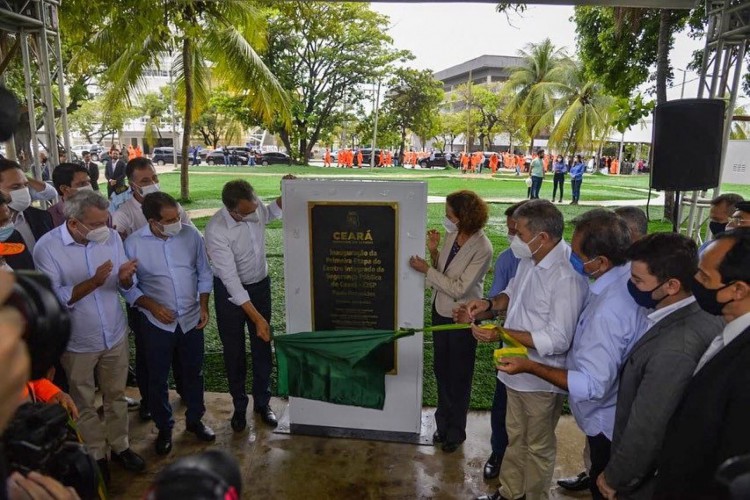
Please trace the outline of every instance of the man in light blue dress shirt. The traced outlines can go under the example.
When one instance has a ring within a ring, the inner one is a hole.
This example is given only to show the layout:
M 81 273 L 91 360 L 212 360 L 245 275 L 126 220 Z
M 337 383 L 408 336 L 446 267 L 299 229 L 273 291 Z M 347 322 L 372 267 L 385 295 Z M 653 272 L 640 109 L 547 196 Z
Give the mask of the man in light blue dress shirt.
M 107 200 L 95 191 L 80 191 L 66 200 L 65 209 L 66 222 L 43 236 L 35 245 L 33 255 L 37 269 L 49 277 L 54 291 L 61 303 L 67 306 L 71 319 L 71 338 L 61 362 L 67 376 L 71 395 L 80 411 L 78 428 L 89 450 L 99 464 L 105 479 L 108 475 L 107 453 L 111 451 L 110 458 L 132 471 L 141 471 L 146 467 L 143 460 L 129 448 L 127 405 L 124 393 L 128 366 L 128 344 L 126 340 L 126 319 L 118 297 L 118 292 L 130 301 L 136 291 L 136 261 L 127 259 L 120 236 L 106 225 L 109 217 Z M 104 406 L 104 422 L 99 418 L 95 401 L 95 371 Z
M 500 361 L 499 370 L 510 374 L 531 373 L 569 392 L 569 401 L 572 412 L 579 426 L 587 436 L 591 454 L 590 477 L 596 478 L 608 464 L 614 425 L 620 369 L 630 350 L 648 328 L 645 310 L 636 304 L 628 292 L 627 284 L 631 275 L 630 266 L 626 261 L 626 253 L 630 243 L 629 229 L 623 219 L 608 210 L 596 209 L 583 214 L 573 221 L 575 229 L 572 241 L 571 263 L 578 272 L 595 280 L 590 286 L 584 309 L 579 318 L 571 348 L 567 356 L 565 368 L 552 367 L 523 358 L 507 358 Z M 589 487 L 595 499 L 604 498 L 592 480 Z
M 149 404 L 151 413 L 159 432 L 155 445 L 157 453 L 163 455 L 171 452 L 174 421 L 170 404 L 167 381 L 175 350 L 181 361 L 183 398 L 186 404 L 186 430 L 204 441 L 215 441 L 215 433 L 201 421 L 205 411 L 203 386 L 204 328 L 208 320 L 208 300 L 212 289 L 213 277 L 202 236 L 195 227 L 181 223 L 178 203 L 169 195 L 160 191 L 144 196 L 142 210 L 148 224 L 130 235 L 125 243 L 125 251 L 130 258 L 138 260 L 138 289 L 130 298 L 130 304 L 138 307 L 142 313 L 140 328 L 144 335 L 148 370 Z

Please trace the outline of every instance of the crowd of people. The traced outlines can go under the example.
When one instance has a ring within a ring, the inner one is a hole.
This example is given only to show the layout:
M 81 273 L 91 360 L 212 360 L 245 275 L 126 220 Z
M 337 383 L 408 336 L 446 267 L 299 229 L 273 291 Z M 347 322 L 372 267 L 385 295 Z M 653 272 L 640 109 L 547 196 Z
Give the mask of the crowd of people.
M 229 181 L 222 190 L 223 208 L 209 221 L 204 236 L 194 227 L 184 209 L 169 195 L 160 191 L 158 176 L 149 158 L 136 155 L 121 167 L 128 186 L 124 192 L 110 191 L 112 202 L 94 188 L 86 155 L 83 163 L 62 163 L 52 171 L 53 186 L 29 180 L 18 163 L 0 158 L 0 263 L 7 271 L 36 270 L 50 278 L 52 289 L 71 317 L 71 336 L 64 354 L 44 382 L 27 396 L 33 400 L 64 404 L 76 419 L 77 429 L 107 482 L 112 461 L 135 473 L 146 469 L 145 461 L 130 448 L 128 428 L 128 399 L 124 396 L 129 364 L 128 330 L 135 336 L 135 374 L 142 401 L 133 405 L 142 420 L 153 420 L 158 432 L 154 445 L 157 454 L 171 453 L 174 418 L 168 395 L 168 374 L 173 371 L 178 391 L 186 407 L 186 430 L 201 441 L 213 442 L 216 433 L 202 422 L 205 411 L 203 387 L 204 328 L 209 318 L 209 298 L 212 291 L 226 369 L 235 409 L 230 424 L 237 433 L 245 430 L 247 416 L 245 326 L 250 332 L 253 363 L 253 411 L 269 426 L 276 427 L 277 419 L 269 404 L 272 361 L 270 341 L 271 296 L 264 240 L 265 224 L 281 217 L 281 197 L 269 204 L 262 203 L 246 180 Z M 56 196 L 60 200 L 46 211 L 30 205 L 34 199 L 53 200 Z M 122 161 L 112 152 L 113 171 L 120 169 Z M 99 415 L 96 394 L 101 394 L 103 420 Z M 128 304 L 121 308 L 120 297 Z
M 484 467 L 484 479 L 499 478 L 499 489 L 480 500 L 548 498 L 556 457 L 555 429 L 567 394 L 571 412 L 586 437 L 586 472 L 561 484 L 572 489 L 589 489 L 594 499 L 641 498 L 707 499 L 726 498 L 728 493 L 714 476 L 724 461 L 750 452 L 750 391 L 750 205 L 736 195 L 724 195 L 712 201 L 711 230 L 715 238 L 699 250 L 692 239 L 676 233 L 648 233 L 647 217 L 639 208 L 593 209 L 574 218 L 571 242 L 563 240 L 564 216 L 551 201 L 534 199 L 517 203 L 505 211 L 510 247 L 498 255 L 489 294 L 483 297 L 483 281 L 492 261 L 492 247 L 484 231 L 489 212 L 486 203 L 471 190 L 450 194 L 445 203 L 444 240 L 436 230 L 427 233 L 430 262 L 416 255 L 410 258 L 410 267 L 425 275 L 426 286 L 432 290 L 432 324 L 471 323 L 470 329 L 434 333 L 434 371 L 438 393 L 433 442 L 448 453 L 457 450 L 466 438 L 466 423 L 477 342 L 497 343 L 503 335 L 526 347 L 528 355 L 501 358 L 497 365 L 497 380 L 491 415 L 491 454 Z M 479 326 L 480 321 L 493 321 L 494 328 Z
M 503 317 L 502 326 L 435 333 L 434 341 L 438 402 L 434 440 L 446 452 L 456 451 L 466 438 L 466 422 L 477 342 L 497 342 L 501 331 L 528 348 L 528 357 L 500 359 L 492 416 L 492 453 L 484 467 L 485 478 L 500 477 L 501 488 L 487 498 L 546 498 L 555 460 L 555 427 L 567 392 L 573 415 L 587 437 L 588 483 L 595 498 L 714 498 L 719 489 L 713 474 L 723 460 L 750 450 L 745 423 L 748 417 L 750 370 L 750 203 L 728 193 L 712 201 L 710 226 L 716 240 L 698 249 L 692 240 L 672 232 L 647 235 L 646 217 L 638 208 L 594 209 L 574 219 L 571 244 L 563 241 L 563 214 L 550 201 L 534 199 L 512 205 L 505 213 L 510 247 L 498 256 L 489 297 L 483 298 L 483 283 L 494 253 L 484 228 L 489 218 L 489 206 L 471 190 L 449 194 L 445 204 L 444 239 L 436 230 L 428 233 L 429 261 L 413 256 L 409 262 L 433 291 L 432 324 L 467 323 Z M 160 190 L 158 174 L 148 158 L 136 155 L 125 163 L 114 150 L 106 170 L 108 197 L 99 192 L 88 154 L 82 163 L 62 163 L 52 171 L 52 186 L 28 178 L 17 162 L 0 158 L 0 266 L 11 271 L 35 269 L 49 277 L 54 292 L 71 316 L 71 337 L 64 354 L 46 378 L 28 386 L 26 398 L 63 405 L 77 421 L 78 431 L 107 481 L 111 462 L 136 473 L 146 468 L 145 460 L 129 447 L 128 406 L 156 425 L 155 453 L 170 454 L 175 420 L 169 398 L 167 378 L 171 370 L 185 407 L 186 430 L 202 442 L 214 442 L 216 433 L 202 421 L 205 414 L 203 386 L 204 336 L 211 292 L 234 411 L 229 423 L 234 432 L 245 431 L 250 400 L 246 392 L 246 334 L 251 343 L 253 412 L 267 425 L 275 428 L 278 419 L 271 407 L 271 285 L 265 251 L 265 225 L 282 217 L 282 199 L 264 204 L 245 180 L 227 181 L 222 190 L 222 208 L 211 218 L 202 236 L 177 200 Z M 128 331 L 135 336 L 135 373 L 141 400 L 129 406 L 125 393 L 129 362 Z M 46 211 L 32 206 L 32 200 L 60 200 Z M 103 418 L 98 415 L 97 393 L 101 395 Z

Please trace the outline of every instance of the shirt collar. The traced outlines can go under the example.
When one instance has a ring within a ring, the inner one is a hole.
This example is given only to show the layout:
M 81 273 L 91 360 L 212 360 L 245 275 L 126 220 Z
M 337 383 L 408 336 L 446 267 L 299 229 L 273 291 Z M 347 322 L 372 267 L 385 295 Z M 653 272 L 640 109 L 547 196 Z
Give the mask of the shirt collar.
M 562 238 L 555 246 L 536 266 L 540 268 L 547 269 L 551 268 L 558 260 L 563 260 L 567 261 L 569 259 L 569 255 L 570 254 L 566 255 L 566 250 L 569 246 L 567 244 Z
M 647 317 L 649 321 L 653 323 L 657 323 L 663 319 L 667 316 L 676 311 L 691 304 L 696 300 L 694 296 L 690 295 L 690 296 L 686 298 L 660 309 L 656 309 L 650 313 Z
M 62 241 L 64 245 L 77 245 L 86 246 L 82 245 L 75 240 L 69 230 L 67 224 L 67 219 L 60 227 Z
M 732 321 L 726 325 L 722 333 L 725 347 L 750 326 L 750 311 Z
M 151 228 L 149 223 L 147 221 L 147 223 L 144 227 L 139 230 L 141 236 L 148 237 L 152 237 L 156 238 L 156 236 L 152 233 Z
M 616 266 L 605 273 L 600 277 L 590 284 L 590 290 L 593 294 L 598 295 L 612 285 L 621 283 L 625 279 L 629 279 L 630 273 L 630 264 L 629 262 L 620 266 Z
M 229 212 L 225 205 L 221 210 L 227 225 L 227 227 L 233 227 L 241 225 L 241 223 L 237 221 L 233 218 Z

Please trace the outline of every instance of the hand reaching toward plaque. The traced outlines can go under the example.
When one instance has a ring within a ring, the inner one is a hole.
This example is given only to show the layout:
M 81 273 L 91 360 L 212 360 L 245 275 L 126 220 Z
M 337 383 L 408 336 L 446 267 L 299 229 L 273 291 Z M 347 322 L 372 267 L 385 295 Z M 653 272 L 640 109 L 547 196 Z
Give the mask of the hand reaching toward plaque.
M 437 251 L 440 242 L 441 236 L 438 230 L 431 229 L 427 233 L 427 243 L 428 249 L 431 253 Z
M 415 256 L 410 257 L 409 264 L 413 269 L 421 273 L 426 274 L 429 268 L 427 261 L 420 257 L 415 255 Z

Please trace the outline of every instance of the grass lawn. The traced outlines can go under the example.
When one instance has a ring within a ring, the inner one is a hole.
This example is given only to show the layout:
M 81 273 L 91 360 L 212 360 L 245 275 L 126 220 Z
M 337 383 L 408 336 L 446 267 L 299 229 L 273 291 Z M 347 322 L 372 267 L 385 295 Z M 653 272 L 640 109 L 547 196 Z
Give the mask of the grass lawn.
M 321 177 L 325 175 L 350 179 L 362 178 L 384 180 L 422 178 L 428 182 L 428 194 L 433 195 L 444 195 L 459 189 L 471 189 L 488 198 L 523 198 L 526 193 L 525 184 L 513 175 L 499 175 L 482 178 L 470 178 L 455 171 L 431 171 L 407 170 L 402 168 L 376 169 L 371 173 L 366 169 L 325 169 L 313 167 L 270 166 L 236 168 L 208 167 L 191 170 L 190 187 L 192 201 L 183 205 L 188 210 L 221 207 L 220 194 L 223 183 L 238 177 L 247 178 L 262 198 L 269 200 L 279 195 L 279 182 L 282 175 L 290 173 L 300 176 Z M 283 257 L 283 231 L 281 222 L 275 221 L 267 227 L 267 255 L 272 286 L 273 310 L 271 327 L 278 332 L 285 332 L 285 313 Z M 610 177 L 597 175 L 585 177 L 582 192 L 582 200 L 604 200 L 645 199 L 648 182 L 647 176 Z M 471 401 L 471 409 L 487 409 L 491 407 L 495 384 L 495 374 L 492 358 L 493 345 L 478 345 Z M 205 331 L 206 344 L 205 375 L 206 391 L 228 392 L 222 357 L 222 348 L 219 338 L 211 299 L 211 319 Z M 486 231 L 493 245 L 495 256 L 507 248 L 505 220 L 503 213 L 509 204 L 492 203 L 490 220 Z M 423 401 L 424 406 L 435 406 L 437 399 L 433 368 L 432 336 L 425 334 Z M 439 204 L 429 204 L 427 212 L 427 227 L 443 231 L 444 206 Z M 669 231 L 672 225 L 661 220 L 662 207 L 650 207 L 650 231 Z M 160 183 L 163 190 L 173 194 L 179 193 L 179 175 L 175 173 L 160 174 Z M 567 222 L 591 208 L 563 204 L 559 206 Z M 723 193 L 732 190 L 750 198 L 750 187 L 724 186 Z M 425 325 L 430 323 L 429 305 L 430 296 L 425 293 Z M 542 187 L 542 197 L 551 195 L 552 183 L 550 178 Z M 193 219 L 196 226 L 203 231 L 209 217 Z M 572 233 L 572 224 L 566 223 L 565 236 L 569 242 Z M 492 269 L 485 279 L 485 290 L 489 290 L 492 280 Z M 252 374 L 248 343 L 248 377 Z M 248 378 L 247 387 L 250 392 L 251 382 Z

